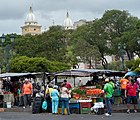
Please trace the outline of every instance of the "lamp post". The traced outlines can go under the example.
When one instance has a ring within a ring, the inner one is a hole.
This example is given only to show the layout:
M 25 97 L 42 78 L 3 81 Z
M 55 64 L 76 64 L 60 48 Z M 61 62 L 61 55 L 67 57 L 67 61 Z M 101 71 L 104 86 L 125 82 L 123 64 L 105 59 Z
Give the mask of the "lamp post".
M 11 45 L 8 43 L 5 48 L 6 48 L 6 53 L 5 51 L 6 55 L 6 72 L 9 72 L 10 70 L 10 62 L 9 64 L 10 56 L 10 49 L 12 48 L 13 50 L 14 45 L 14 41 L 15 37 L 12 35 L 11 34 L 10 39 Z M 6 38 L 4 34 L 2 34 L 2 36 L 0 38 L 1 38 L 2 46 L 3 54 L 4 52 L 4 44 L 6 40 Z M 13 54 L 12 53 L 12 55 L 13 55 Z
M 123 45 L 119 44 L 118 45 L 118 50 L 119 50 L 122 61 L 122 68 L 123 72 L 125 69 L 124 58 L 124 53 L 125 55 L 124 51 L 125 53 L 124 49 L 126 49 L 126 45 L 124 43 Z

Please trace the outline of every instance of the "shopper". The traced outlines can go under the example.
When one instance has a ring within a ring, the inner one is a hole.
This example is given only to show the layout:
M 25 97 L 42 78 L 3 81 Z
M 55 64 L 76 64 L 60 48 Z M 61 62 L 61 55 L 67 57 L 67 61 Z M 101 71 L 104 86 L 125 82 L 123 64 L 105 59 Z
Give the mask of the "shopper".
M 51 98 L 52 102 L 52 112 L 53 114 L 57 114 L 58 113 L 58 109 L 59 99 L 59 93 L 57 89 L 58 89 L 58 86 L 54 85 L 53 89 L 50 94 L 52 99 Z
M 31 108 L 31 95 L 33 94 L 32 85 L 26 77 L 25 82 L 23 85 L 23 89 L 24 101 L 24 107 L 22 108 L 26 108 L 28 104 Z
M 104 90 L 105 94 L 105 100 L 107 109 L 107 113 L 104 114 L 107 116 L 111 116 L 112 111 L 111 110 L 111 106 L 112 96 L 114 91 L 113 87 L 114 87 L 110 81 L 108 77 L 107 79 L 106 77 L 105 82 Z
M 66 108 L 68 116 L 69 114 L 70 116 L 69 103 L 69 93 L 68 88 L 67 88 L 65 83 L 64 82 L 61 86 L 61 94 L 62 108 L 62 115 L 64 115 L 64 109 Z
M 131 76 L 125 76 L 125 78 L 123 78 L 120 80 L 121 90 L 121 102 L 122 104 L 126 104 L 127 102 L 126 97 L 125 99 L 125 94 L 126 86 L 130 79 L 131 80 L 132 79 Z
M 136 81 L 132 79 L 131 82 L 130 80 L 126 87 L 125 96 L 127 99 L 127 113 L 130 113 L 130 104 L 132 103 L 134 106 L 134 112 L 136 113 L 137 112 L 136 107 L 137 101 L 136 92 L 138 88 L 138 85 L 134 82 Z
M 72 87 L 70 83 L 68 82 L 66 81 L 68 80 L 64 80 L 62 84 L 66 84 L 66 88 L 68 88 L 68 90 L 72 89 Z
M 45 97 L 46 95 L 47 106 L 48 104 L 47 108 L 47 112 L 50 113 L 52 112 L 52 106 L 51 93 L 53 89 L 52 85 L 50 84 L 49 84 L 47 89 L 46 90 Z

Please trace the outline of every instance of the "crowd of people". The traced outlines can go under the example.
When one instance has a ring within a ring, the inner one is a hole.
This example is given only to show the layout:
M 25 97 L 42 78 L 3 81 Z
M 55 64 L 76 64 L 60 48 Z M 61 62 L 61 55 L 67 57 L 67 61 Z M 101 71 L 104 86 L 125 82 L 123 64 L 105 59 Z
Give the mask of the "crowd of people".
M 28 78 L 24 79 L 24 83 L 20 78 L 18 82 L 18 87 L 13 89 L 16 91 L 18 98 L 18 106 L 22 106 L 24 109 L 29 106 L 30 107 L 32 107 L 32 98 L 36 97 L 37 93 L 42 93 L 43 100 L 46 101 L 47 105 L 47 107 L 46 111 L 53 114 L 57 114 L 58 113 L 58 109 L 60 103 L 62 108 L 61 114 L 63 115 L 65 114 L 64 109 L 66 109 L 68 115 L 70 114 L 69 103 L 69 99 L 71 96 L 72 87 L 70 83 L 65 80 L 60 84 L 62 85 L 58 86 L 54 84 L 51 83 L 53 82 L 47 82 L 47 85 L 44 86 L 42 85 L 38 82 L 31 83 L 30 79 L 26 79 Z M 126 104 L 127 110 L 126 112 L 128 113 L 132 112 L 130 110 L 130 104 L 133 104 L 134 106 L 134 110 L 133 112 L 137 113 L 137 105 L 139 100 L 140 82 L 140 77 L 133 77 L 128 75 L 119 80 L 120 85 L 118 87 L 120 91 L 121 102 L 122 104 Z M 114 95 L 114 91 L 116 87 L 116 86 L 113 80 L 109 78 L 106 78 L 103 85 L 102 84 L 102 89 L 104 93 L 105 102 L 107 110 L 106 116 L 112 116 L 111 103 L 113 104 L 114 103 L 113 99 Z M 4 88 L 9 91 L 12 88 L 11 83 L 10 81 L 4 83 L 6 87 Z M 78 85 L 79 87 L 83 86 L 82 80 L 80 79 L 78 83 Z
M 25 108 L 29 106 L 30 107 L 34 107 L 32 106 L 31 105 L 31 99 L 33 95 L 34 95 L 35 98 L 35 95 L 34 94 L 38 95 L 36 94 L 39 93 L 43 93 L 40 95 L 42 95 L 41 97 L 45 100 L 47 104 L 47 108 L 46 111 L 53 114 L 57 114 L 58 112 L 58 106 L 60 102 L 60 99 L 58 98 L 61 98 L 62 110 L 62 115 L 64 115 L 64 109 L 66 108 L 68 116 L 70 113 L 69 106 L 69 102 L 70 94 L 72 87 L 70 83 L 65 80 L 63 82 L 60 86 L 55 85 L 50 82 L 48 82 L 44 89 L 41 90 L 41 87 L 38 86 L 38 92 L 36 89 L 36 85 L 30 83 L 32 82 L 28 81 L 30 80 L 26 78 L 24 81 L 24 84 L 23 82 L 22 87 L 19 94 L 20 94 L 19 101 L 19 103 L 22 102 L 22 98 L 23 100 L 23 108 Z M 43 94 L 44 93 L 46 94 Z
M 127 108 L 127 111 L 126 111 L 129 115 L 130 111 L 130 104 L 133 104 L 134 108 L 134 111 L 132 112 L 136 113 L 137 111 L 137 106 L 139 99 L 140 83 L 140 78 L 138 77 L 133 77 L 128 75 L 124 77 L 125 78 L 120 79 L 120 88 L 121 98 L 121 102 L 122 104 L 126 104 Z M 106 80 L 105 78 L 105 84 L 103 89 L 105 94 L 105 100 L 107 111 L 108 112 L 104 115 L 109 116 L 111 116 L 112 113 L 111 108 L 111 104 L 113 104 L 113 98 L 114 88 L 115 86 L 113 82 L 111 81 L 113 80 L 111 80 L 107 78 Z

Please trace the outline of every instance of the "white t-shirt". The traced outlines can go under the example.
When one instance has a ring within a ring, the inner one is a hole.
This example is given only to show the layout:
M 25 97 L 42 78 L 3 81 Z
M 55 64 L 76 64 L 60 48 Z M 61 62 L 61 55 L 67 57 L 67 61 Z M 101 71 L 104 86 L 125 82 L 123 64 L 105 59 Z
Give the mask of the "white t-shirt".
M 69 94 L 65 91 L 67 91 L 69 90 L 65 87 L 62 87 L 61 92 L 61 98 L 69 98 Z

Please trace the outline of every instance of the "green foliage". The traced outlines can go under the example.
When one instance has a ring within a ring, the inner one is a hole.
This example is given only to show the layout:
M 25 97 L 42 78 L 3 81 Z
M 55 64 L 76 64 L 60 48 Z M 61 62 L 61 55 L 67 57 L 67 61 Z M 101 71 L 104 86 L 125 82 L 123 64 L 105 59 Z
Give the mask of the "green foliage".
M 63 62 L 65 57 L 64 58 L 66 51 L 66 47 L 67 47 L 64 39 L 62 38 L 64 37 L 63 34 L 64 33 L 63 29 L 59 26 L 52 26 L 54 27 L 50 27 L 50 29 L 46 32 L 42 33 L 41 35 L 37 35 L 33 36 L 29 35 L 23 36 L 15 41 L 15 50 L 18 54 L 22 56 L 35 57 L 44 57 L 49 60 L 58 61 Z
M 17 57 L 13 59 L 12 59 L 10 63 L 12 73 L 13 72 L 54 72 L 59 71 L 66 70 L 70 68 L 70 66 L 66 64 L 58 62 L 54 62 L 44 59 L 46 58 L 37 57 L 31 58 L 24 56 L 19 56 L 21 57 Z
M 126 65 L 131 71 L 140 72 L 140 58 L 138 58 L 135 60 L 128 61 L 127 60 Z

